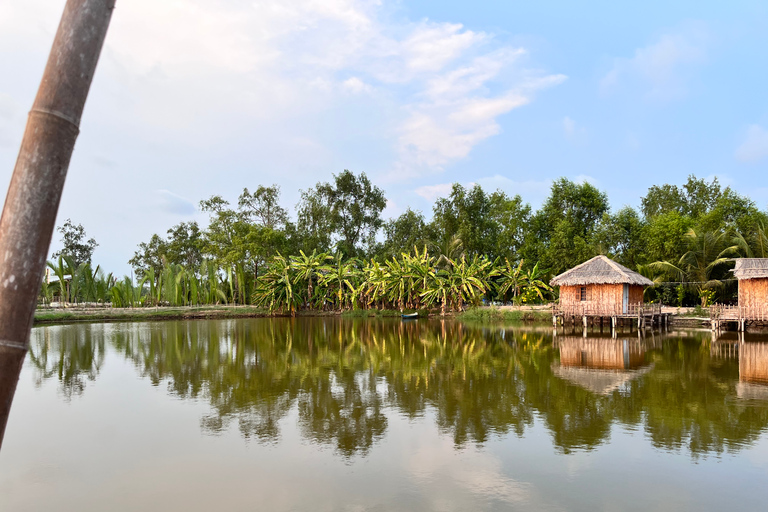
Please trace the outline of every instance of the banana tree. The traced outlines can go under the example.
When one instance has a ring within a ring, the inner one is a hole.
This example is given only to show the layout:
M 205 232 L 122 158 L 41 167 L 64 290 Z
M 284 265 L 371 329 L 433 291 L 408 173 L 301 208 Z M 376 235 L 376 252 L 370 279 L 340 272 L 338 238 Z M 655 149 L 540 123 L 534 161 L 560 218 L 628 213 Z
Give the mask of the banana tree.
M 504 265 L 499 267 L 499 279 L 496 281 L 497 293 L 506 301 L 507 296 L 511 293 L 513 302 L 517 303 L 523 281 L 523 259 L 517 265 L 511 264 L 508 258 L 505 258 Z
M 295 284 L 306 283 L 306 288 L 305 307 L 309 308 L 314 295 L 314 286 L 323 279 L 323 274 L 328 272 L 331 268 L 325 263 L 334 259 L 326 253 L 318 253 L 315 249 L 310 255 L 306 255 L 302 249 L 299 256 L 290 257 L 290 264 L 294 271 L 295 279 Z
M 271 261 L 266 272 L 258 278 L 256 291 L 254 295 L 254 304 L 266 307 L 272 312 L 278 311 L 283 312 L 288 311 L 294 317 L 296 313 L 297 306 L 301 301 L 300 296 L 294 293 L 293 283 L 294 279 L 292 268 L 288 259 L 278 253 Z
M 441 315 L 445 317 L 450 293 L 451 295 L 453 289 L 451 281 L 447 276 L 447 272 L 439 269 L 432 269 L 429 273 L 428 280 L 424 290 L 420 295 L 424 300 L 425 304 L 429 306 L 438 302 L 441 304 Z

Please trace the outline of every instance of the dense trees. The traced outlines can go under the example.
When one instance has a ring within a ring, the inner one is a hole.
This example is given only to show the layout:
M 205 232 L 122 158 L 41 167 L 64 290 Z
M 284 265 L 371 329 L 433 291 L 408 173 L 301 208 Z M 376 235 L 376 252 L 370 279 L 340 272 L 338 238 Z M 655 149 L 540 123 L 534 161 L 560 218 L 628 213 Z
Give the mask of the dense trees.
M 264 298 L 268 282 L 281 287 L 283 310 L 318 307 L 318 290 L 330 285 L 331 295 L 343 292 L 333 307 L 367 307 L 393 292 L 382 281 L 384 274 L 422 278 L 421 292 L 404 301 L 416 306 L 445 299 L 448 310 L 458 301 L 446 276 L 466 262 L 488 261 L 492 279 L 479 295 L 488 299 L 523 300 L 517 283 L 499 292 L 500 276 L 536 274 L 534 280 L 545 284 L 550 277 L 598 254 L 604 254 L 666 285 L 649 290 L 649 299 L 689 305 L 712 299 L 726 301 L 734 299 L 735 285 L 729 274 L 733 256 L 768 257 L 768 216 L 754 202 L 717 182 L 690 176 L 682 186 L 667 184 L 650 187 L 637 209 L 627 206 L 611 211 L 607 195 L 588 182 L 578 183 L 562 178 L 553 182 L 549 195 L 536 212 L 519 196 L 497 191 L 489 193 L 478 186 L 453 185 L 448 195 L 435 201 L 430 217 L 409 208 L 399 216 L 384 222 L 385 195 L 367 176 L 344 170 L 329 182 L 321 182 L 301 193 L 294 220 L 280 202 L 280 189 L 276 185 L 244 190 L 234 205 L 218 194 L 200 202 L 200 210 L 210 215 L 206 228 L 194 222 L 182 223 L 140 245 L 130 262 L 138 278 L 152 280 L 154 288 L 161 288 L 161 276 L 177 281 L 187 295 L 176 303 L 195 303 L 190 294 L 225 302 L 272 304 Z M 60 230 L 65 236 L 65 256 L 73 261 L 53 263 L 51 267 L 76 269 L 89 260 L 95 241 L 84 242 L 85 230 L 68 222 Z M 525 300 L 547 300 L 555 297 L 544 290 L 546 295 L 534 294 Z M 346 272 L 332 287 L 328 274 Z M 408 265 L 426 256 L 420 270 Z M 386 299 L 389 306 L 402 307 L 399 299 Z M 199 292 L 205 275 L 208 293 Z
M 386 206 L 386 199 L 382 190 L 371 183 L 370 179 L 363 173 L 357 176 L 350 171 L 346 170 L 334 177 L 334 183 L 319 183 L 313 188 L 302 192 L 302 199 L 297 206 L 298 224 L 298 236 L 306 250 L 327 250 L 332 247 L 348 256 L 362 256 L 371 254 L 375 246 L 377 233 L 384 224 L 381 214 Z

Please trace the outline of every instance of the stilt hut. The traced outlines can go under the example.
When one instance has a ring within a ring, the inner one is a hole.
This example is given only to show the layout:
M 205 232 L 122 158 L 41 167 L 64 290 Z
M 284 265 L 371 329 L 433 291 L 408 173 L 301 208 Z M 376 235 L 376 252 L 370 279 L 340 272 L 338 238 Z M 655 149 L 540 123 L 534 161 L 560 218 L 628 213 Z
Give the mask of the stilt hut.
M 735 260 L 735 266 L 733 271 L 734 275 L 738 280 L 738 302 L 742 312 L 742 316 L 748 319 L 757 319 L 757 317 L 766 316 L 759 313 L 764 312 L 768 312 L 768 258 L 741 258 Z
M 638 306 L 642 305 L 644 288 L 654 284 L 651 280 L 615 262 L 601 254 L 555 277 L 550 281 L 551 285 L 560 287 L 560 310 L 563 315 L 583 316 L 615 317 L 625 315 L 637 315 Z
M 750 323 L 768 323 L 768 258 L 739 258 L 735 260 L 734 275 L 738 281 L 738 306 L 716 304 L 710 307 L 710 320 L 713 331 L 717 331 L 729 323 L 736 322 L 739 331 L 744 332 Z

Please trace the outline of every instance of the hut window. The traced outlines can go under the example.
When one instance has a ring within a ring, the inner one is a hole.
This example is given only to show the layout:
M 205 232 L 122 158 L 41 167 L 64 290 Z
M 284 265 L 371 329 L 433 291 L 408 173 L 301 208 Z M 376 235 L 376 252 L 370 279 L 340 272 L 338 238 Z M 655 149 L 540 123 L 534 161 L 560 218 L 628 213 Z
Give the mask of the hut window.
M 585 286 L 581 286 L 579 290 L 579 300 L 582 301 L 586 301 L 587 299 L 587 289 Z

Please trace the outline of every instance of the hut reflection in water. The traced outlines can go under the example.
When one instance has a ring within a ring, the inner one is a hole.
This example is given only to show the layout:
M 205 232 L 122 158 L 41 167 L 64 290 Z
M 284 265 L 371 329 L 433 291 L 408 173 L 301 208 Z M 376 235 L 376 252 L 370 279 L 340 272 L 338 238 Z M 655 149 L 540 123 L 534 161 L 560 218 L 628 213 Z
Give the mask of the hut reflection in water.
M 736 388 L 738 398 L 749 400 L 761 400 L 768 401 L 768 343 L 764 335 L 750 336 L 743 333 L 725 333 L 710 344 L 710 352 L 713 357 L 727 359 L 737 359 L 739 364 L 739 381 Z
M 595 337 L 564 336 L 555 338 L 560 354 L 560 365 L 553 365 L 553 372 L 560 378 L 600 395 L 607 395 L 620 388 L 632 380 L 649 371 L 653 366 L 646 361 L 646 351 L 653 348 L 653 340 L 628 338 L 622 339 Z

